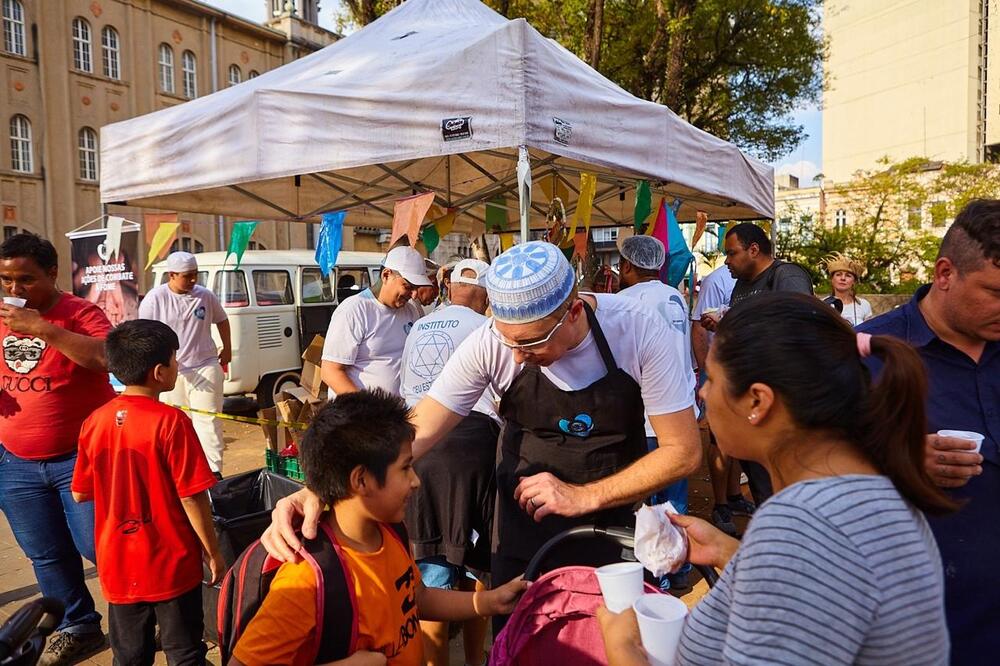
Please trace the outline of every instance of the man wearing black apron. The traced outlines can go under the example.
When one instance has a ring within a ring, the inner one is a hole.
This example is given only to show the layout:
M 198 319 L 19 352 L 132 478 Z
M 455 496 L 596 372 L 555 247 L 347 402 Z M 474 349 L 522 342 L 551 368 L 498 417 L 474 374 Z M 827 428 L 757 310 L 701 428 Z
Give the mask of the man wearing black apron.
M 412 419 L 417 431 L 412 450 L 417 457 L 447 434 L 471 410 L 488 386 L 501 398 L 500 415 L 504 420 L 498 451 L 497 483 L 498 489 L 492 580 L 494 587 L 518 575 L 543 542 L 570 526 L 595 523 L 631 526 L 633 506 L 652 493 L 698 469 L 701 452 L 686 361 L 673 345 L 663 344 L 669 335 L 662 318 L 631 299 L 609 294 L 577 296 L 574 272 L 562 252 L 552 244 L 535 241 L 515 246 L 495 259 L 487 274 L 486 283 L 494 319 L 472 333 L 454 353 L 424 399 L 414 408 Z M 275 524 L 264 534 L 263 543 L 274 556 L 290 560 L 300 543 L 291 522 L 295 514 L 304 514 L 303 533 L 309 537 L 321 508 L 315 497 L 301 491 L 275 509 Z M 617 557 L 618 553 L 588 546 L 569 558 L 559 558 L 551 564 L 601 564 Z M 647 453 L 643 414 L 646 409 L 659 447 Z

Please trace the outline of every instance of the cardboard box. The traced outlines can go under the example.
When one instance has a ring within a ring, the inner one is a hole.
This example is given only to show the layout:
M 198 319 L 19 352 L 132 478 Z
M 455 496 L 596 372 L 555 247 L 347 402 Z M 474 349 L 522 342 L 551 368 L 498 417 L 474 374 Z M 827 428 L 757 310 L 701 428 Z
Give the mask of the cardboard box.
M 324 400 L 313 395 L 306 389 L 300 386 L 285 390 L 282 392 L 283 398 L 295 400 L 302 404 L 323 402 Z
M 303 353 L 301 357 L 303 361 L 319 366 L 322 364 L 322 355 L 324 343 L 324 337 L 320 335 L 316 335 Z
M 306 390 L 315 398 L 326 398 L 328 388 L 322 379 L 321 372 L 321 366 L 313 363 L 309 361 L 305 361 L 301 373 L 301 386 Z
M 274 452 L 278 452 L 284 448 L 285 442 L 283 428 L 279 429 L 277 425 L 271 424 L 261 424 L 267 445 L 270 450 Z M 258 415 L 259 418 L 271 421 L 278 421 L 277 409 L 273 407 L 259 410 Z

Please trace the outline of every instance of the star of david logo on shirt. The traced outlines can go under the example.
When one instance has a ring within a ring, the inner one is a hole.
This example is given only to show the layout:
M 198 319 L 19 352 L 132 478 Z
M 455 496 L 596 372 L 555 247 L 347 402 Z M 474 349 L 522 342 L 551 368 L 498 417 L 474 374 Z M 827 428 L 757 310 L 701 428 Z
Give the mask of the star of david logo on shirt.
M 433 380 L 439 375 L 454 350 L 454 343 L 450 336 L 440 332 L 432 331 L 422 335 L 415 342 L 409 365 L 410 369 L 420 378 L 426 380 Z

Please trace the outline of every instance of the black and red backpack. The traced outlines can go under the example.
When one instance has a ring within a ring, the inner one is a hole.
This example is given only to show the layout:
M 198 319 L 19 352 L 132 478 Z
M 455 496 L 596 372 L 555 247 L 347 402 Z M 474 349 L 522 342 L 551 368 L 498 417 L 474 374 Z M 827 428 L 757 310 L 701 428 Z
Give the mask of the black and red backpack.
M 304 552 L 300 553 L 314 572 L 317 592 L 315 641 L 310 648 L 310 663 L 325 663 L 345 658 L 356 651 L 358 632 L 354 578 L 341 553 L 341 548 L 329 527 L 322 521 L 316 539 L 304 540 Z M 223 665 L 228 662 L 239 639 L 260 608 L 282 563 L 269 555 L 259 540 L 249 546 L 238 558 L 223 580 L 219 597 L 217 612 L 219 646 Z M 408 553 L 409 542 L 405 527 L 402 523 L 386 525 Z

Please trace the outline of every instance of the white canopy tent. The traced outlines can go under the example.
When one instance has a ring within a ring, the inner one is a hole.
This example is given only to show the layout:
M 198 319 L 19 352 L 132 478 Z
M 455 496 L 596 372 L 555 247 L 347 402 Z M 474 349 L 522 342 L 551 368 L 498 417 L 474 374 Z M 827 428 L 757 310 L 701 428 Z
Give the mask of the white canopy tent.
M 542 227 L 550 196 L 538 184 L 560 182 L 568 192 L 567 213 L 573 212 L 581 171 L 597 175 L 593 225 L 631 225 L 636 179 L 650 180 L 655 196 L 681 199 L 678 219 L 691 220 L 699 209 L 717 220 L 773 218 L 772 169 L 724 141 L 691 126 L 666 107 L 633 97 L 522 20 L 508 20 L 476 0 L 409 0 L 369 26 L 316 53 L 209 96 L 101 128 L 102 203 L 266 219 L 314 221 L 319 213 L 348 208 L 347 224 L 386 227 L 391 223 L 393 199 L 432 189 L 440 206 L 457 208 L 467 219 L 483 221 L 485 201 L 506 195 L 512 223 L 518 217 L 516 170 L 519 146 L 529 149 L 533 181 L 531 227 Z

